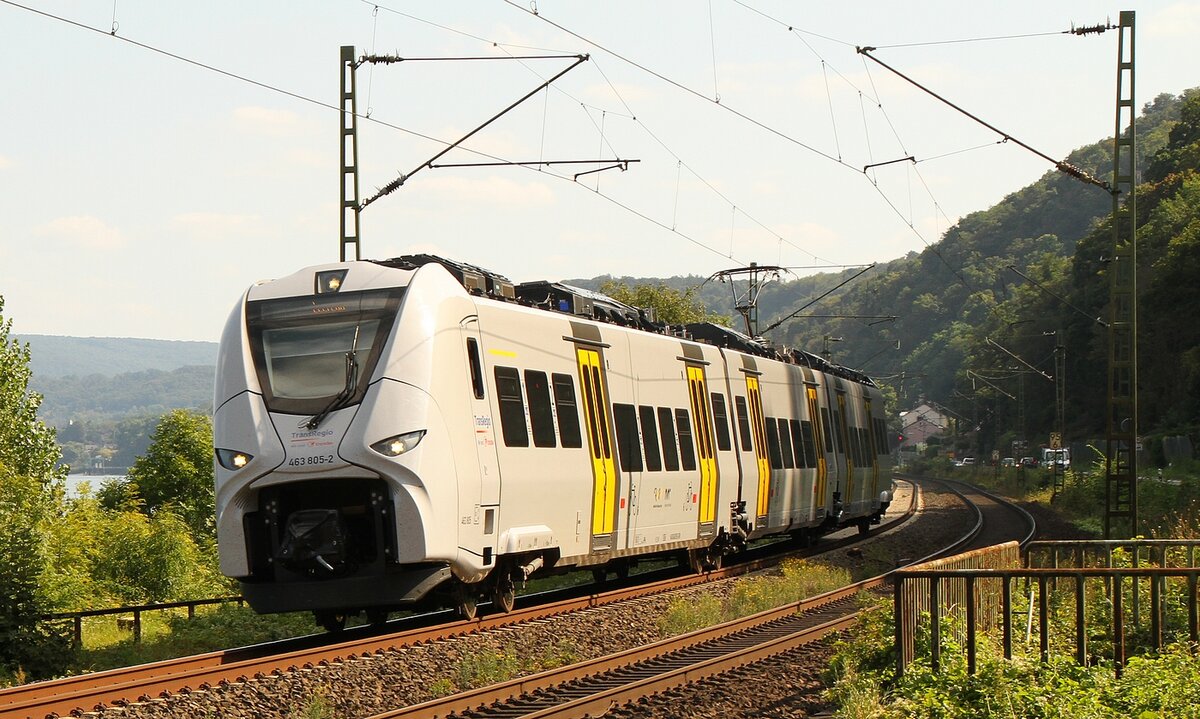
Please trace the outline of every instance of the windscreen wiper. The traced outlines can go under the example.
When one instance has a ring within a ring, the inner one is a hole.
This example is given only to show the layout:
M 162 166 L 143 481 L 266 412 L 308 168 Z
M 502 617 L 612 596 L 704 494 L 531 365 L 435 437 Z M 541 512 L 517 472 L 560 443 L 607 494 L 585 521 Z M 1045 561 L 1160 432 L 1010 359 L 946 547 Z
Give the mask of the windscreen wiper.
M 303 427 L 309 430 L 315 430 L 330 413 L 345 406 L 354 394 L 357 387 L 358 365 L 356 358 L 356 351 L 360 328 L 356 325 L 351 349 L 346 354 L 346 377 L 344 387 L 326 407 L 303 423 Z

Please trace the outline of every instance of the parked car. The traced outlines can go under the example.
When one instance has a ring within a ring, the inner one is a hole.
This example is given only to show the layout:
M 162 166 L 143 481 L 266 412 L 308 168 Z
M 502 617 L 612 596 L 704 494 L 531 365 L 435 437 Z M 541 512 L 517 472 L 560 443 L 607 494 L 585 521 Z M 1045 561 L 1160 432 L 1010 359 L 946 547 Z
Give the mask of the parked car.
M 1034 468 L 1038 467 L 1038 462 L 1036 458 L 1030 456 L 1026 456 L 1021 459 L 1020 466 L 1028 468 Z
M 1001 460 L 1001 467 L 1013 467 L 1016 463 L 1014 457 L 1006 457 Z
M 959 466 L 974 466 L 976 463 L 975 458 L 969 456 L 963 458 L 959 464 Z

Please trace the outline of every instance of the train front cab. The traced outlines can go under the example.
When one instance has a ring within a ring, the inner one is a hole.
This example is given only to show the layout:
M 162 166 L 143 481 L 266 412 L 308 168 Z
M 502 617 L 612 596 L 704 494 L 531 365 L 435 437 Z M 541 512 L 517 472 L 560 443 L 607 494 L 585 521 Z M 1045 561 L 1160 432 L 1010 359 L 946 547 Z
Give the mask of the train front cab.
M 346 270 L 340 295 L 312 295 L 313 268 L 252 290 L 231 316 L 222 339 L 214 429 L 217 458 L 218 533 L 222 572 L 238 579 L 251 606 L 258 612 L 309 610 L 332 617 L 361 609 L 381 611 L 415 602 L 455 576 L 474 581 L 486 572 L 484 530 L 486 497 L 475 458 L 476 430 L 470 421 L 469 368 L 460 335 L 426 331 L 430 323 L 460 329 L 474 314 L 474 305 L 460 285 L 438 267 L 408 273 L 367 263 L 333 266 Z M 359 289 L 388 298 L 384 314 L 394 319 L 394 326 L 380 318 L 371 341 L 359 318 L 344 322 L 359 345 L 357 382 L 348 380 L 347 347 L 326 345 L 305 333 L 339 315 L 339 307 L 355 307 Z M 285 382 L 289 366 L 312 375 L 326 375 L 338 363 L 329 396 L 354 386 L 348 402 L 324 396 L 291 403 Z M 223 449 L 250 459 L 225 467 Z M 286 311 L 289 301 L 304 309 L 303 319 Z M 465 528 L 458 508 L 465 504 L 468 508 Z M 462 421 L 445 422 L 446 413 Z

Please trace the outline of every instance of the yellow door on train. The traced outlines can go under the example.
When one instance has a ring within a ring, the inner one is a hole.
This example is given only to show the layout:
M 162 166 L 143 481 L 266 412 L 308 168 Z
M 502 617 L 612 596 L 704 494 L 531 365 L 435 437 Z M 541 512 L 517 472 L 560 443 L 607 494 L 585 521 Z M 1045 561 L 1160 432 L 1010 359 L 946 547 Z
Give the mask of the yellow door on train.
M 716 460 L 712 418 L 709 410 L 706 377 L 702 366 L 687 365 L 687 374 L 692 412 L 695 421 L 701 479 L 698 500 L 700 535 L 705 536 L 715 531 L 716 502 L 718 470 Z
M 822 440 L 821 417 L 817 391 L 814 386 L 806 386 L 806 394 L 816 457 L 816 474 L 815 493 L 818 503 L 823 506 L 826 500 L 825 495 L 827 485 L 828 471 L 825 453 L 827 451 Z
M 593 468 L 592 549 L 611 549 L 617 502 L 617 478 L 614 459 L 612 435 L 601 359 L 598 350 L 577 347 L 577 357 L 581 383 L 583 404 Z
M 758 492 L 756 512 L 757 521 L 761 525 L 765 524 L 766 516 L 768 512 L 768 502 L 770 487 L 770 462 L 768 457 L 764 416 L 761 399 L 760 386 L 758 377 L 747 374 L 746 382 L 751 418 L 751 424 L 754 435 L 754 445 L 758 475 Z

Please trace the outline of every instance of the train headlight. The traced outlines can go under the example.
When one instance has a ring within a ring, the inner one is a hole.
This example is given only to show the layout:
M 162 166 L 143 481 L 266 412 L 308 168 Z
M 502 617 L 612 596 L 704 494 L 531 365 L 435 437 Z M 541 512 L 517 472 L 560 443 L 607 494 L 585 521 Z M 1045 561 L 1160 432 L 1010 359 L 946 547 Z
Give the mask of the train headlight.
M 417 430 L 388 438 L 370 445 L 373 450 L 387 457 L 395 457 L 405 453 L 417 446 L 425 434 L 427 430 Z
M 240 451 L 219 448 L 215 450 L 218 463 L 224 468 L 230 470 L 237 470 L 243 468 L 249 463 L 253 456 Z
M 315 290 L 316 294 L 322 294 L 335 293 L 339 291 L 348 272 L 345 268 L 340 270 L 334 270 L 324 271 L 316 273 L 316 277 Z

